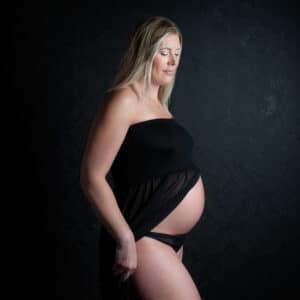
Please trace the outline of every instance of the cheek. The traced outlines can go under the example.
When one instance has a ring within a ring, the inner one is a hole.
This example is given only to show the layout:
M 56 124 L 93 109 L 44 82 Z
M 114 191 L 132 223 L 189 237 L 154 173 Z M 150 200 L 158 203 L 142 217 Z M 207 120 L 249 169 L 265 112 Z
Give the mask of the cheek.
M 162 57 L 156 57 L 153 62 L 153 64 L 154 68 L 158 69 L 162 69 L 165 65 L 165 59 Z

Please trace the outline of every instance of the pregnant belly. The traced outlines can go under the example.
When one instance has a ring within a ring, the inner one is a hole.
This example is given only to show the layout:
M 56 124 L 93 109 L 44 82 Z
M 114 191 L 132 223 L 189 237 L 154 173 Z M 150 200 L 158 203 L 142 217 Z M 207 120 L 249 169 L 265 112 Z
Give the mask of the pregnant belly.
M 161 222 L 151 229 L 151 231 L 166 233 L 171 234 L 180 234 L 189 232 L 196 224 L 199 220 L 201 216 L 204 209 L 205 201 L 205 194 L 202 180 L 201 175 L 198 180 L 185 196 L 170 214 L 165 217 Z

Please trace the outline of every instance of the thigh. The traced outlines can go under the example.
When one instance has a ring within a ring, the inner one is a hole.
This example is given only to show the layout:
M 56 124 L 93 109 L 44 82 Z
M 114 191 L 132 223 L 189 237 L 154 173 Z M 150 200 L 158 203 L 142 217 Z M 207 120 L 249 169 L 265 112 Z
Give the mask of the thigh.
M 133 281 L 142 300 L 155 300 L 160 299 L 169 300 L 201 300 L 198 290 L 190 274 L 184 265 L 178 257 L 178 254 L 169 246 L 151 238 L 147 237 L 142 237 L 137 243 L 137 251 L 138 261 L 136 270 L 132 275 Z

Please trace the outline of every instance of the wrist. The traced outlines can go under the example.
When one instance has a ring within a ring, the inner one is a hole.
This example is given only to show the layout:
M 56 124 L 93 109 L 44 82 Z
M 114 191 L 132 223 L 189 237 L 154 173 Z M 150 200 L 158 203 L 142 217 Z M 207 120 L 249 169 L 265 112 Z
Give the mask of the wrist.
M 134 234 L 133 235 L 132 231 L 127 231 L 123 233 L 116 239 L 117 244 L 120 245 L 126 244 L 131 242 L 134 241 L 135 241 Z

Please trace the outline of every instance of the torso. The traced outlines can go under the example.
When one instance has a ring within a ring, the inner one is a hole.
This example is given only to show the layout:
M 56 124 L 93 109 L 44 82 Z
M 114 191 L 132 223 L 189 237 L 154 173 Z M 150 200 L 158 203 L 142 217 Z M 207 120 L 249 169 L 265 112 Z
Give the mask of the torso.
M 194 186 L 190 190 L 175 209 L 161 222 L 150 230 L 152 231 L 165 233 L 172 234 L 180 234 L 189 232 L 198 222 L 202 214 L 204 207 L 205 203 L 205 199 L 204 188 L 201 175 L 198 180 Z
M 153 228 L 152 227 L 151 231 L 166 233 L 171 234 L 177 234 L 186 233 L 190 231 L 196 224 L 199 220 L 202 214 L 204 208 L 205 200 L 205 195 L 203 183 L 201 176 L 194 186 L 190 190 L 179 204 L 169 215 Z M 171 113 L 158 101 L 145 99 L 145 101 L 137 101 L 136 117 L 133 123 L 135 123 L 150 119 L 159 118 L 169 118 L 173 117 Z M 133 92 L 132 88 L 128 89 Z

